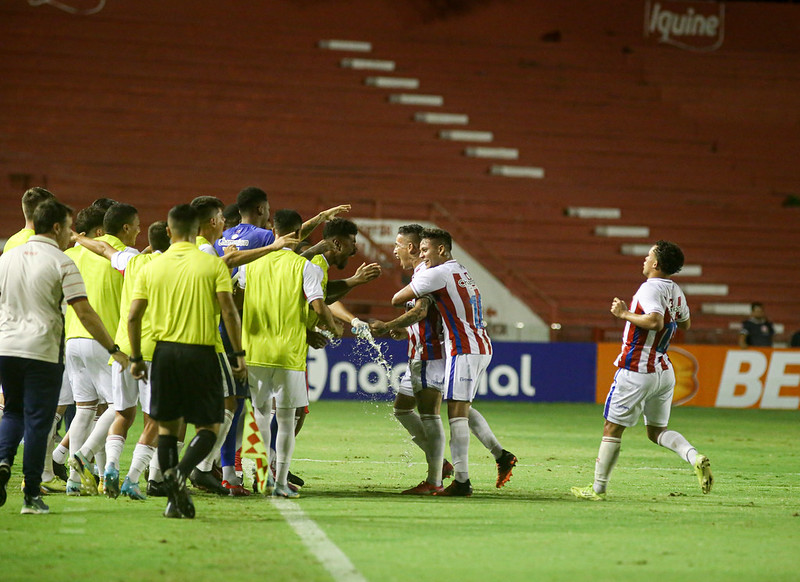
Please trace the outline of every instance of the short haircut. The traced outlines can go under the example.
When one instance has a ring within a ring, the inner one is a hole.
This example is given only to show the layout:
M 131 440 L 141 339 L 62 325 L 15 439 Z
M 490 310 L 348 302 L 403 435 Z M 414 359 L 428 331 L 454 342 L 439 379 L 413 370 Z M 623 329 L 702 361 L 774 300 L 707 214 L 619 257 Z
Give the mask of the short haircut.
M 358 228 L 356 224 L 348 219 L 340 218 L 334 218 L 326 223 L 323 229 L 323 238 L 327 239 L 337 236 L 343 236 L 358 235 Z
M 167 221 L 158 221 L 153 223 L 152 223 L 148 229 L 148 239 L 151 250 L 164 252 L 170 247 L 170 239 L 167 232 Z
M 751 305 L 751 311 L 755 310 L 757 308 L 762 308 L 763 310 L 763 303 L 761 302 L 752 302 Z
M 199 219 L 197 211 L 189 204 L 181 204 L 172 208 L 168 214 L 168 222 L 171 230 L 181 236 L 189 236 L 197 233 L 199 226 Z
M 398 234 L 404 236 L 413 240 L 417 245 L 421 239 L 421 234 L 424 230 L 424 227 L 418 224 L 409 224 L 407 225 L 403 225 L 398 228 Z
M 238 193 L 236 202 L 238 206 L 240 213 L 254 211 L 259 204 L 268 201 L 268 196 L 262 189 L 253 186 L 245 188 Z
M 212 196 L 198 196 L 191 201 L 191 206 L 197 210 L 200 224 L 206 223 L 220 211 L 224 210 L 225 206 L 223 202 L 217 198 Z
M 32 187 L 25 192 L 22 197 L 22 201 L 23 213 L 26 220 L 32 220 L 35 211 L 38 206 L 45 201 L 50 200 L 54 200 L 55 196 L 51 192 L 44 188 L 40 187 Z
M 278 236 L 282 236 L 298 230 L 302 227 L 303 222 L 300 214 L 294 210 L 288 209 L 281 209 L 274 214 L 273 219 L 273 223 L 275 232 Z
M 112 206 L 118 202 L 114 200 L 109 198 L 99 198 L 93 201 L 92 206 L 100 208 L 104 211 L 106 211 Z
M 660 240 L 655 243 L 655 249 L 654 254 L 660 270 L 668 275 L 672 275 L 678 272 L 682 269 L 684 262 L 684 254 L 678 245 L 669 241 L 664 240 Z
M 115 203 L 105 213 L 103 224 L 104 229 L 107 234 L 115 235 L 122 231 L 124 225 L 132 223 L 133 219 L 138 213 L 137 209 L 132 205 L 123 203 Z
M 225 222 L 226 229 L 238 225 L 241 221 L 241 217 L 238 205 L 235 203 L 227 205 L 223 211 L 223 215 Z
M 449 232 L 442 229 L 430 228 L 425 228 L 420 234 L 420 240 L 425 239 L 433 240 L 443 244 L 448 252 L 452 250 L 452 238 Z
M 99 227 L 103 227 L 104 223 L 105 211 L 100 207 L 92 205 L 79 211 L 75 217 L 74 230 L 79 233 L 85 233 L 87 234 Z
M 53 227 L 56 223 L 60 224 L 64 224 L 68 216 L 73 214 L 72 208 L 54 199 L 46 200 L 37 206 L 33 213 L 34 234 L 48 234 L 53 232 Z

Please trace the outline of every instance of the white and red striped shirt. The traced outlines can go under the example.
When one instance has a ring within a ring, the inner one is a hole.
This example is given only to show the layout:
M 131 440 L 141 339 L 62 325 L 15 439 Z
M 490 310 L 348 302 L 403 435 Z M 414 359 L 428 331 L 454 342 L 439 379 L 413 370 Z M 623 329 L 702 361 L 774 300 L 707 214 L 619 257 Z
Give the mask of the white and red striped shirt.
M 407 327 L 408 339 L 408 359 L 425 360 L 433 360 L 442 359 L 444 355 L 442 343 L 443 332 L 440 315 L 434 305 L 430 306 L 424 319 Z M 412 279 L 419 273 L 427 269 L 427 265 L 422 261 L 415 267 Z M 407 311 L 414 307 L 415 301 L 408 301 Z M 435 302 L 432 296 L 431 300 Z
M 416 296 L 431 295 L 435 301 L 445 329 L 445 347 L 451 356 L 466 354 L 482 354 L 491 355 L 492 345 L 484 324 L 480 292 L 465 267 L 454 260 L 450 260 L 442 264 L 422 271 L 415 275 L 410 284 Z
M 676 283 L 669 279 L 649 278 L 639 288 L 632 300 L 630 311 L 638 314 L 661 313 L 664 317 L 664 327 L 659 331 L 645 330 L 627 322 L 623 334 L 622 350 L 614 363 L 618 367 L 641 373 L 653 373 L 658 369 L 667 370 L 670 362 L 666 353 L 671 339 L 674 335 L 677 328 L 677 323 L 689 319 L 690 313 L 684 293 Z

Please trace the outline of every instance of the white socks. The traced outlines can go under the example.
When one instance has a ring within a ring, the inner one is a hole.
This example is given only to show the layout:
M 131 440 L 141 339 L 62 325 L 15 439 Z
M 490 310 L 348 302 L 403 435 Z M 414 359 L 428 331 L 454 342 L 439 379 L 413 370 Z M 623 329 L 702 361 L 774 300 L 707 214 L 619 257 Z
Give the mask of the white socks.
M 394 408 L 394 416 L 407 431 L 411 436 L 415 444 L 427 454 L 426 432 L 419 414 L 413 409 L 402 409 Z
M 464 417 L 457 417 L 449 419 L 450 429 L 450 447 L 455 473 L 455 480 L 461 482 L 465 482 L 469 479 L 468 458 L 468 454 L 470 435 L 468 419 Z
M 140 443 L 137 443 L 134 449 L 131 464 L 127 476 L 132 483 L 138 483 L 141 474 L 151 461 L 154 456 L 155 451 L 155 447 Z
M 445 447 L 445 435 L 440 415 L 428 414 L 424 414 L 419 416 L 424 429 L 426 444 L 426 459 L 428 467 L 428 475 L 426 481 L 434 485 L 441 486 L 442 482 L 442 469 Z
M 621 444 L 621 438 L 607 436 L 603 436 L 596 461 L 594 481 L 593 488 L 596 493 L 605 493 L 611 472 L 616 464 L 619 455 Z
M 110 405 L 97 420 L 93 429 L 80 448 L 80 452 L 89 460 L 96 455 L 102 452 L 104 457 L 104 453 L 103 446 L 106 440 L 109 429 L 115 418 L 115 412 L 112 405 Z
M 659 434 L 657 441 L 659 445 L 673 451 L 684 460 L 693 466 L 696 460 L 697 452 L 695 448 L 678 432 L 671 430 L 665 430 Z
M 95 406 L 76 406 L 76 411 L 69 429 L 70 438 L 69 449 L 70 458 L 78 452 L 86 439 L 95 417 Z M 70 470 L 69 480 L 75 482 L 80 482 L 80 477 L 74 469 Z
M 278 408 L 277 411 L 278 430 L 276 442 L 276 486 L 287 486 L 288 473 L 293 453 L 295 442 L 294 428 L 295 424 L 295 408 Z
M 53 438 L 56 432 L 57 426 L 61 419 L 61 414 L 56 413 L 48 436 L 42 476 L 42 481 L 48 481 L 54 478 L 53 469 L 53 453 L 55 446 Z
M 63 465 L 66 463 L 69 452 L 68 448 L 59 443 L 55 448 L 52 454 L 52 461 Z
M 498 441 L 484 417 L 474 408 L 470 407 L 468 421 L 469 419 L 469 428 L 479 441 L 489 450 L 496 460 L 502 455 L 503 448 Z
M 197 465 L 197 469 L 202 472 L 212 471 L 213 461 L 219 457 L 220 450 L 226 438 L 231 426 L 234 412 L 226 409 L 224 412 L 224 419 L 217 434 L 216 440 L 212 449 L 206 457 Z
M 122 435 L 111 434 L 107 436 L 105 445 L 106 459 L 106 467 L 111 466 L 119 471 L 119 462 L 126 440 Z

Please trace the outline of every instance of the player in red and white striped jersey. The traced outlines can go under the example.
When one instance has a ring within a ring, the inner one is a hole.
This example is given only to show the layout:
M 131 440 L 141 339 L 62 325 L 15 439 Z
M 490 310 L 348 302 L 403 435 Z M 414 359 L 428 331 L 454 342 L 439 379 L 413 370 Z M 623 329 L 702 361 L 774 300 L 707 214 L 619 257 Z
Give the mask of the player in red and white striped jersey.
M 452 258 L 452 238 L 448 232 L 438 229 L 426 229 L 420 235 L 420 257 L 428 268 L 416 273 L 410 284 L 393 297 L 393 305 L 399 306 L 414 298 L 432 297 L 439 312 L 445 332 L 445 356 L 444 397 L 448 402 L 448 414 L 451 431 L 450 444 L 455 470 L 455 481 L 438 495 L 470 496 L 472 492 L 468 466 L 468 455 L 471 403 L 475 396 L 481 379 L 491 359 L 492 344 L 484 325 L 480 292 L 466 269 Z M 498 488 L 511 477 L 511 470 L 516 463 L 516 456 L 502 449 L 481 415 L 482 424 L 500 451 L 493 451 L 498 464 Z
M 666 351 L 677 328 L 690 329 L 690 313 L 683 291 L 670 279 L 684 265 L 684 255 L 678 245 L 661 239 L 650 249 L 643 265 L 643 274 L 647 279 L 632 298 L 631 310 L 620 298 L 614 298 L 611 308 L 613 316 L 626 321 L 622 350 L 615 362 L 618 369 L 606 401 L 604 413 L 605 421 L 602 439 L 596 462 L 594 483 L 586 487 L 574 487 L 570 490 L 576 497 L 594 500 L 604 500 L 609 477 L 618 457 L 624 430 L 637 424 L 639 417 L 644 414 L 649 440 L 673 451 L 693 467 L 704 494 L 711 490 L 713 479 L 708 458 L 700 453 L 679 433 L 667 428 L 670 415 L 675 381 L 675 375 Z
M 440 409 L 444 384 L 445 362 L 443 358 L 442 331 L 441 318 L 430 296 L 416 298 L 406 302 L 406 313 L 389 322 L 373 321 L 370 326 L 375 335 L 389 334 L 397 340 L 407 336 L 409 361 L 394 402 L 394 415 L 425 454 L 428 467 L 428 477 L 415 487 L 405 490 L 404 494 L 428 495 L 443 491 L 442 479 L 452 476 L 453 466 L 444 459 L 445 437 L 440 415 Z M 404 270 L 414 270 L 414 276 L 428 267 L 419 256 L 420 235 L 423 230 L 423 226 L 412 224 L 399 227 L 396 239 L 394 254 Z

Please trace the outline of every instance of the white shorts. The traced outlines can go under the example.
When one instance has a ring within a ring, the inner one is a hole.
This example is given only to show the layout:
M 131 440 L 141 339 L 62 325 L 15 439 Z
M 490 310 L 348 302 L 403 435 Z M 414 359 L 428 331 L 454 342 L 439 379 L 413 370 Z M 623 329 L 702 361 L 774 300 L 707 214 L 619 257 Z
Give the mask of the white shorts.
M 253 406 L 257 408 L 271 408 L 271 398 L 276 398 L 276 408 L 296 408 L 308 406 L 308 393 L 306 381 L 306 372 L 279 368 L 248 366 L 250 390 Z
M 73 404 L 74 400 L 68 373 L 65 367 L 62 379 L 62 383 L 58 402 L 58 406 L 68 406 Z
M 227 398 L 232 396 L 236 396 L 236 387 L 231 366 L 226 354 L 220 353 L 216 353 L 219 361 L 223 390 L 223 397 Z
M 675 382 L 674 372 L 671 365 L 667 370 L 658 370 L 654 373 L 640 373 L 624 369 L 618 369 L 605 403 L 604 418 L 613 423 L 627 427 L 632 427 L 636 425 L 640 416 L 644 414 L 646 426 L 667 427 L 670 416 Z
M 150 386 L 149 377 L 151 362 L 145 362 L 147 368 L 148 378 L 146 381 L 138 380 L 134 379 L 130 372 L 129 368 L 123 371 L 120 364 L 114 360 L 111 365 L 112 387 L 112 395 L 115 410 L 120 411 L 135 407 L 139 401 L 142 403 L 142 408 L 144 412 L 149 414 L 150 392 Z
M 462 355 L 451 356 L 446 359 L 446 363 L 444 383 L 444 400 L 463 401 L 472 402 L 477 392 L 481 379 L 491 360 L 491 355 L 475 354 L 460 354 Z
M 88 402 L 96 400 L 109 403 L 113 402 L 111 379 L 111 367 L 108 362 L 109 358 L 108 351 L 95 340 L 83 338 L 73 338 L 66 341 L 66 367 L 75 402 Z
M 404 395 L 413 397 L 417 393 L 423 389 L 431 388 L 444 393 L 445 359 L 429 360 L 420 360 L 414 359 L 408 361 L 407 368 L 400 381 L 398 392 Z

